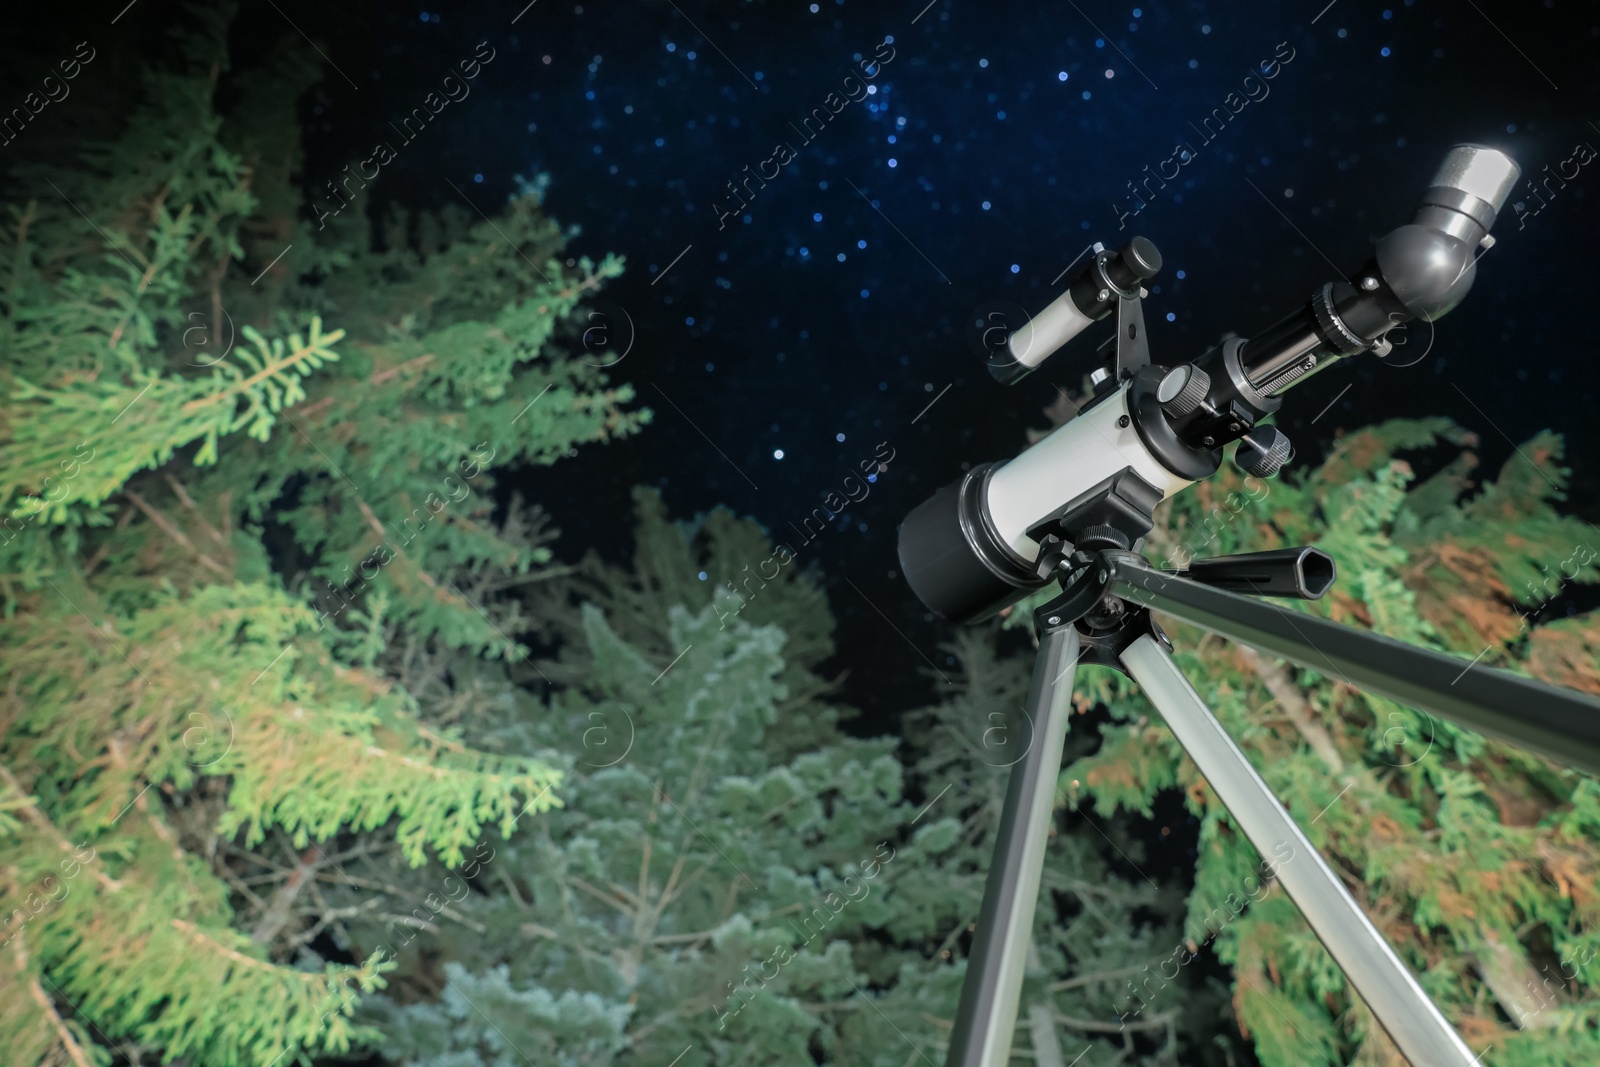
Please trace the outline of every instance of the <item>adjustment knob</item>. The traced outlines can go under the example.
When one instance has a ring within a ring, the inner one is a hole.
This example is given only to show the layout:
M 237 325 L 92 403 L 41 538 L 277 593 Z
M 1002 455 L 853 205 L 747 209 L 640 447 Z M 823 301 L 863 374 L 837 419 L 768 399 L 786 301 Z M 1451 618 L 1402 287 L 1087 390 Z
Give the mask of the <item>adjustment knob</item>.
M 1157 400 L 1168 415 L 1174 418 L 1181 418 L 1197 410 L 1209 391 L 1210 381 L 1206 372 L 1191 364 L 1185 364 L 1168 372 L 1157 386 Z
M 1269 477 L 1278 472 L 1291 458 L 1293 449 L 1286 435 L 1275 427 L 1257 427 L 1240 445 L 1235 454 L 1235 463 L 1248 474 L 1260 478 Z
M 1104 549 L 1129 549 L 1130 543 L 1125 534 L 1113 527 L 1105 525 L 1090 525 L 1080 531 L 1074 546 L 1079 551 L 1092 551 Z

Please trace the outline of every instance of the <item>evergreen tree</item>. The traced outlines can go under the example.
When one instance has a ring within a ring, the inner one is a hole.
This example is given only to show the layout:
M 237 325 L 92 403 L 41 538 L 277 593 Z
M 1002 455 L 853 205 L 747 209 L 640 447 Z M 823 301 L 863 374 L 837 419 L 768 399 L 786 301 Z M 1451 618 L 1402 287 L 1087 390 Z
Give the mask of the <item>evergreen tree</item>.
M 484 861 L 455 921 L 424 942 L 444 983 L 464 995 L 399 987 L 373 1004 L 390 1060 L 417 1065 L 544 1063 L 796 1063 L 817 1055 L 850 1063 L 863 1054 L 840 1043 L 838 1017 L 867 1011 L 873 983 L 893 977 L 896 959 L 869 936 L 893 916 L 898 872 L 923 862 L 933 821 L 914 827 L 892 741 L 849 739 L 833 725 L 839 713 L 822 699 L 832 687 L 813 672 L 832 650 L 831 621 L 818 585 L 792 567 L 750 584 L 743 602 L 726 584 L 775 553 L 759 529 L 718 509 L 689 530 L 669 523 L 657 495 L 639 492 L 639 534 L 631 572 L 588 558 L 561 597 L 542 596 L 541 618 L 560 620 L 560 655 L 539 667 L 554 685 L 542 707 L 478 705 L 468 734 L 517 751 L 564 748 L 579 753 L 566 771 L 565 806 Z M 891 1032 L 872 1038 L 885 1048 L 900 1040 Z M 371 937 L 390 934 L 373 921 Z
M 489 750 L 577 749 L 561 809 L 478 864 L 416 876 L 391 865 L 356 881 L 408 882 L 454 910 L 419 911 L 414 934 L 379 916 L 351 925 L 359 944 L 405 942 L 401 974 L 433 973 L 433 980 L 399 983 L 369 1005 L 389 1061 L 431 1067 L 549 1062 L 583 1064 L 841 1063 L 883 1065 L 942 1061 L 964 971 L 960 957 L 978 910 L 1010 763 L 1025 740 L 1026 724 L 1006 714 L 1025 700 L 1029 664 L 998 653 L 992 635 L 963 634 L 951 648 L 961 663 L 949 696 L 907 718 L 908 745 L 846 737 L 835 724 L 852 716 L 815 672 L 833 649 L 821 578 L 785 563 L 760 529 L 719 509 L 695 524 L 671 524 L 656 493 L 636 492 L 639 524 L 631 571 L 585 559 L 573 580 L 540 596 L 537 616 L 551 621 L 562 653 L 539 667 L 552 686 L 545 702 L 476 703 L 465 735 Z M 1112 874 L 1082 821 L 1053 842 L 1019 1047 L 1061 1067 L 1089 1041 L 1113 1055 L 1147 1035 L 1137 1063 L 1196 1063 L 1226 1004 L 1226 991 L 1199 978 L 1157 1016 L 1121 1025 L 1093 1014 L 1178 927 L 1141 918 L 1179 910 L 1182 891 Z M 1110 825 L 1120 847 L 1142 861 L 1140 844 Z M 914 753 L 903 768 L 895 749 Z
M 562 801 L 560 761 L 530 748 L 501 754 L 465 747 L 448 725 L 451 691 L 408 689 L 396 664 L 450 652 L 510 691 L 508 665 L 526 655 L 519 604 L 503 590 L 549 577 L 551 531 L 536 508 L 495 518 L 494 468 L 553 462 L 576 447 L 635 432 L 648 418 L 594 366 L 564 354 L 560 336 L 584 295 L 621 270 L 620 260 L 562 262 L 562 236 L 529 188 L 489 222 L 467 211 L 391 216 L 377 241 L 360 197 L 325 230 L 304 219 L 294 103 L 318 76 L 303 54 L 284 52 L 260 70 L 232 72 L 225 45 L 230 9 L 190 9 L 171 63 L 146 74 L 139 92 L 103 98 L 99 130 L 72 166 L 11 161 L 0 317 L 6 391 L 0 414 L 0 599 L 0 907 L 5 917 L 0 1042 L 9 1063 L 169 1062 L 282 1065 L 371 1038 L 349 1015 L 394 964 L 381 950 L 360 956 L 321 889 L 353 851 L 459 865 L 489 837 L 526 829 Z

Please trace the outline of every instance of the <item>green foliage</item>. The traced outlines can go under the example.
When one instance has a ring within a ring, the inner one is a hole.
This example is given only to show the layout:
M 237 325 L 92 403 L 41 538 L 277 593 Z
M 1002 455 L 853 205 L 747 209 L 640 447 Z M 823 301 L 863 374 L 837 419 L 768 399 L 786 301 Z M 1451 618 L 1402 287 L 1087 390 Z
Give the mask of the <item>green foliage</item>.
M 961 634 L 952 650 L 961 664 L 947 697 L 908 718 L 904 732 L 916 741 L 903 765 L 891 743 L 847 738 L 832 724 L 842 716 L 813 672 L 830 647 L 817 576 L 786 567 L 764 585 L 750 584 L 742 610 L 717 584 L 774 552 L 757 526 L 717 511 L 693 523 L 671 524 L 656 493 L 640 490 L 633 567 L 625 572 L 590 558 L 538 615 L 556 624 L 560 654 L 539 667 L 554 684 L 540 714 L 512 704 L 462 722 L 468 736 L 507 750 L 583 746 L 564 791 L 565 806 L 472 870 L 476 894 L 415 914 L 430 925 L 408 931 L 376 921 L 351 926 L 359 946 L 401 942 L 401 971 L 433 975 L 369 1002 L 367 1020 L 388 1035 L 383 1050 L 396 1063 L 481 1065 L 515 1062 L 512 1045 L 538 1062 L 616 1064 L 792 1063 L 809 1054 L 840 1064 L 888 1065 L 941 1060 L 965 967 L 960 959 L 978 912 L 1009 766 L 1026 740 L 1026 725 L 1003 713 L 1026 698 L 1028 663 L 999 655 L 991 636 Z M 1109 1055 L 1137 1032 L 1163 1050 L 1146 1062 L 1171 1063 L 1224 1015 L 1222 985 L 1191 974 L 1188 988 L 1121 1033 L 1103 1010 L 1182 936 L 1177 922 L 1138 919 L 1139 912 L 1178 914 L 1182 893 L 1111 871 L 1100 836 L 1077 820 L 1053 840 L 1025 1003 L 1047 1030 L 1074 1026 Z M 411 877 L 392 865 L 358 873 L 359 880 L 411 885 L 414 900 L 469 873 L 436 869 Z M 1128 858 L 1147 863 L 1145 846 L 1116 823 L 1095 823 Z M 1033 1049 L 1029 1018 L 1018 1048 Z
M 563 803 L 563 758 L 526 745 L 512 752 L 472 749 L 450 724 L 449 692 L 425 666 L 452 658 L 491 701 L 515 691 L 506 663 L 526 657 L 520 606 L 505 590 L 550 579 L 550 531 L 536 508 L 493 516 L 496 469 L 552 463 L 579 447 L 633 433 L 649 420 L 599 370 L 562 351 L 580 301 L 623 267 L 615 257 L 565 266 L 560 230 L 524 195 L 491 221 L 457 212 L 409 217 L 382 242 L 358 210 L 324 233 L 302 221 L 296 101 L 320 75 L 314 55 L 276 54 L 259 70 L 232 72 L 224 46 L 232 8 L 189 10 L 172 53 L 133 91 L 106 100 L 74 165 L 42 164 L 8 154 L 7 270 L 0 275 L 0 341 L 7 389 L 0 413 L 0 598 L 10 619 L 0 639 L 0 901 L 5 921 L 0 1047 L 18 1064 L 181 1062 L 268 1067 L 344 1052 L 378 1037 L 351 1014 L 394 971 L 393 949 L 354 954 L 341 916 L 324 907 L 321 886 L 351 847 L 409 867 L 465 864 L 486 838 L 525 833 Z
M 896 921 L 898 873 L 932 861 L 919 836 L 906 834 L 916 811 L 903 797 L 902 769 L 889 742 L 852 740 L 832 730 L 784 731 L 774 728 L 799 708 L 787 678 L 813 703 L 823 686 L 808 670 L 826 644 L 827 617 L 811 579 L 789 572 L 735 617 L 693 576 L 701 569 L 734 574 L 751 548 L 772 555 L 760 531 L 719 511 L 700 524 L 692 541 L 666 520 L 658 497 L 640 493 L 638 547 L 631 575 L 591 562 L 572 589 L 606 587 L 609 612 L 594 604 L 545 618 L 571 618 L 558 658 L 540 665 L 541 674 L 564 681 L 537 715 L 520 705 L 480 710 L 463 728 L 499 748 L 582 750 L 569 768 L 562 809 L 496 850 L 475 874 L 481 892 L 462 897 L 457 918 L 400 950 L 403 964 L 414 951 L 443 957 L 445 977 L 489 1018 L 474 1024 L 450 992 L 418 999 L 398 990 L 372 1007 L 388 1057 L 399 1062 L 469 1064 L 518 1063 L 503 1050 L 513 1044 L 540 1063 L 669 1062 L 692 1045 L 682 1064 L 717 1062 L 787 1063 L 812 1041 L 842 1057 L 857 1045 L 839 1031 L 853 989 L 893 981 L 902 956 L 864 936 Z M 876 1047 L 902 1062 L 907 1052 L 893 1033 L 878 1032 L 853 1054 L 870 1063 Z M 760 604 L 771 619 L 788 618 L 802 635 L 801 662 L 791 661 L 785 632 L 774 622 L 752 621 Z M 363 946 L 398 933 L 375 922 L 352 927 Z M 452 873 L 440 871 L 414 883 L 445 886 Z
M 378 1016 L 386 1047 L 401 1050 L 405 1062 L 420 1067 L 458 1067 L 479 1063 L 489 1067 L 517 1067 L 528 1063 L 578 1065 L 605 1063 L 623 1042 L 630 1010 L 595 994 L 568 989 L 555 995 L 544 987 L 518 988 L 512 982 L 509 966 L 501 965 L 479 975 L 452 961 L 443 966 L 446 985 L 439 1001 L 397 1010 L 382 1004 Z

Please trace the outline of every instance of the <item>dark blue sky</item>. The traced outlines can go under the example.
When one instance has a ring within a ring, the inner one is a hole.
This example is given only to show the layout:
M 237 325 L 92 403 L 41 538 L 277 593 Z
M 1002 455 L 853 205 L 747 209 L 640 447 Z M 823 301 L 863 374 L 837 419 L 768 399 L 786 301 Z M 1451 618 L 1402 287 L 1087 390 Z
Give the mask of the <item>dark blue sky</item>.
M 1600 145 L 1600 10 L 1580 3 L 1230 3 L 803 2 L 719 4 L 682 0 L 600 4 L 545 1 L 357 14 L 296 5 L 284 9 L 343 73 L 328 73 L 308 184 L 332 173 L 484 40 L 497 50 L 466 101 L 452 105 L 373 187 L 375 196 L 442 205 L 462 191 L 490 206 L 534 173 L 548 174 L 547 209 L 574 232 L 573 253 L 625 255 L 629 270 L 604 296 L 633 322 L 637 337 L 615 376 L 635 384 L 658 418 L 645 435 L 530 475 L 525 491 L 554 512 L 571 556 L 590 544 L 613 556 L 626 548 L 629 486 L 656 484 L 683 518 L 722 502 L 783 536 L 884 441 L 896 456 L 869 495 L 799 553 L 827 573 L 847 664 L 870 677 L 853 697 L 884 712 L 917 699 L 904 688 L 943 637 L 895 576 L 894 528 L 907 509 L 970 463 L 1014 455 L 1060 385 L 1077 386 L 1101 336 L 1086 337 L 1016 388 L 992 383 L 963 335 L 974 310 L 999 299 L 1036 311 L 1056 294 L 1050 283 L 1091 241 L 1119 243 L 1138 231 L 1161 247 L 1167 265 L 1146 305 L 1156 361 L 1190 360 L 1227 329 L 1250 335 L 1365 259 L 1374 238 L 1403 222 L 1447 147 L 1471 139 L 1508 149 L 1531 178 L 1568 160 L 1579 141 Z M 1579 477 L 1574 506 L 1600 519 L 1592 327 L 1596 164 L 1588 165 L 1535 214 L 1504 214 L 1474 291 L 1399 368 L 1352 360 L 1294 391 L 1280 418 L 1307 464 L 1342 429 L 1397 415 L 1449 415 L 1479 432 L 1490 467 L 1541 428 L 1565 432 Z M 1181 141 L 1195 153 L 1134 215 L 1129 185 L 1162 171 Z M 730 217 L 730 182 L 769 176 L 742 189 L 748 205 Z M 838 114 L 799 129 L 833 92 Z M 1279 61 L 1271 81 L 1247 81 L 1265 59 Z

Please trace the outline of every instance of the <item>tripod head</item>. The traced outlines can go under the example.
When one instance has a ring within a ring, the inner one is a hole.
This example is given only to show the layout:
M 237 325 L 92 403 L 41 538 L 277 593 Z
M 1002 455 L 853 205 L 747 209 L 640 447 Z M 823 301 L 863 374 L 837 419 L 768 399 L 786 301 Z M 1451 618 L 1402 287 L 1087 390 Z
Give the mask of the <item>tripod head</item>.
M 910 512 L 899 529 L 899 560 L 913 593 L 934 613 L 955 623 L 985 619 L 1046 583 L 1038 568 L 1040 545 L 1031 532 L 1044 519 L 1096 498 L 1107 479 L 1127 471 L 1156 496 L 1148 507 L 1219 470 L 1225 444 L 1241 441 L 1235 460 L 1249 473 L 1264 478 L 1280 470 L 1293 455 L 1287 436 L 1262 421 L 1281 408 L 1283 392 L 1341 358 L 1368 352 L 1381 358 L 1391 350 L 1387 332 L 1418 317 L 1431 322 L 1458 304 L 1475 280 L 1477 257 L 1494 243 L 1489 231 L 1520 173 L 1515 163 L 1497 149 L 1462 144 L 1450 150 L 1425 191 L 1412 220 L 1380 238 L 1369 260 L 1345 279 L 1325 284 L 1297 309 L 1252 338 L 1232 337 L 1190 362 L 1167 366 L 1151 363 L 1143 317 L 1144 284 L 1158 275 L 1163 261 L 1153 242 L 1138 236 L 1116 251 L 1096 246 L 1096 254 L 1044 311 L 1014 332 L 990 359 L 991 374 L 1004 383 L 1020 380 L 1096 321 L 1116 315 L 1115 361 L 1090 375 L 1096 391 L 1074 418 L 1010 461 L 978 465 Z

